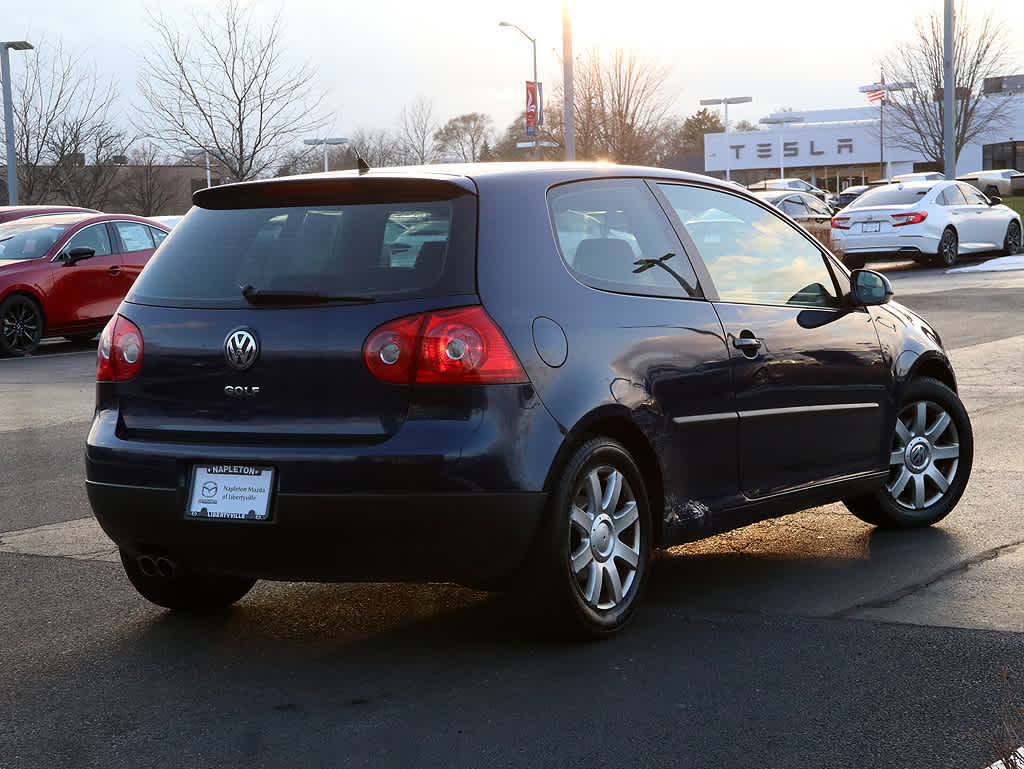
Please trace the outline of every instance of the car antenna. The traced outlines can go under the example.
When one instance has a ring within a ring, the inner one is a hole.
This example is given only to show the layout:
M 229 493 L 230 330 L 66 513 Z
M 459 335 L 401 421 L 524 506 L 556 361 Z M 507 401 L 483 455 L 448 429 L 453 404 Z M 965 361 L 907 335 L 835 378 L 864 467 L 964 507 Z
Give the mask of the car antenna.
M 359 175 L 363 175 L 370 171 L 370 166 L 365 159 L 357 155 L 357 163 L 358 171 Z

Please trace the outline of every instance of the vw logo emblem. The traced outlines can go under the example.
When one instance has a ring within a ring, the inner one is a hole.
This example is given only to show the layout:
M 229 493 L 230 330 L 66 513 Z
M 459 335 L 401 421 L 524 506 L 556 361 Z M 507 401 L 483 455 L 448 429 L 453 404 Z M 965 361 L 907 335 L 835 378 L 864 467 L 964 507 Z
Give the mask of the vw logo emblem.
M 244 330 L 237 330 L 230 333 L 227 337 L 224 344 L 225 357 L 229 366 L 238 371 L 248 370 L 254 363 L 258 354 L 258 342 L 252 333 Z
M 911 460 L 914 465 L 922 465 L 926 458 L 926 448 L 922 445 L 918 445 L 911 451 Z

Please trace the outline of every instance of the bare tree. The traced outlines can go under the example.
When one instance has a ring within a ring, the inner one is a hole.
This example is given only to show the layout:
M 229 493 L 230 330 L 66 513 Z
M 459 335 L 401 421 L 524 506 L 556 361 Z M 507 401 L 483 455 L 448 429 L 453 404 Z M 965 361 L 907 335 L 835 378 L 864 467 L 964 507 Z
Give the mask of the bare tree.
M 121 204 L 127 212 L 145 216 L 151 216 L 165 213 L 165 209 L 174 197 L 174 190 L 164 171 L 164 164 L 155 145 L 148 143 L 132 150 L 129 156 L 130 164 L 125 170 L 119 187 Z
M 580 54 L 574 65 L 574 124 L 576 155 L 578 159 L 607 159 L 622 163 L 655 163 L 660 158 L 664 144 L 664 132 L 673 126 L 668 116 L 671 99 L 666 86 L 670 70 L 656 59 L 621 48 L 604 57 L 596 47 Z M 556 84 L 554 101 L 546 109 L 546 119 L 552 120 L 548 130 L 562 143 L 561 110 L 562 89 Z
M 942 99 L 944 26 L 942 16 L 936 11 L 916 21 L 916 36 L 883 59 L 883 71 L 890 81 L 900 81 L 912 84 L 910 89 L 889 91 L 886 100 L 886 124 L 893 127 L 892 144 L 918 153 L 941 167 L 944 163 L 944 104 Z M 957 8 L 954 38 L 954 81 L 955 85 L 954 150 L 958 158 L 963 147 L 993 130 L 1004 126 L 1015 108 L 1013 98 L 984 98 L 983 87 L 985 78 L 1005 74 L 1012 62 L 1008 25 L 988 11 L 980 15 L 976 12 L 968 13 L 965 0 L 961 0 Z
M 400 116 L 397 140 L 400 150 L 406 161 L 412 164 L 424 164 L 436 162 L 438 154 L 434 135 L 438 128 L 437 123 L 433 116 L 433 103 L 421 95 L 412 105 L 403 107 Z
M 360 157 L 372 167 L 383 167 L 401 164 L 402 154 L 399 142 L 394 135 L 383 129 L 365 129 L 361 128 L 354 131 L 346 148 L 345 160 L 340 163 L 339 168 L 356 168 L 356 156 Z
M 315 72 L 309 64 L 293 67 L 286 62 L 282 18 L 278 13 L 267 27 L 259 27 L 251 9 L 244 8 L 239 0 L 223 0 L 215 10 L 196 19 L 193 27 L 183 34 L 173 21 L 161 15 L 151 17 L 151 24 L 160 41 L 155 50 L 144 57 L 139 76 L 139 88 L 143 102 L 139 110 L 141 131 L 178 150 L 199 146 L 207 151 L 229 181 L 238 181 L 256 178 L 278 169 L 296 140 L 321 128 L 325 122 L 319 114 L 322 97 L 314 97 L 311 85 Z
M 126 132 L 114 124 L 110 114 L 118 93 L 112 81 L 103 80 L 87 62 L 65 50 L 59 42 L 51 45 L 44 41 L 22 59 L 26 65 L 15 82 L 14 118 L 20 201 L 25 204 L 59 202 L 101 208 L 108 202 L 117 166 L 114 161 L 126 153 L 130 140 Z
M 440 155 L 466 162 L 474 162 L 479 159 L 480 151 L 484 144 L 492 136 L 491 125 L 492 121 L 489 115 L 477 112 L 472 112 L 453 117 L 435 132 L 434 136 Z

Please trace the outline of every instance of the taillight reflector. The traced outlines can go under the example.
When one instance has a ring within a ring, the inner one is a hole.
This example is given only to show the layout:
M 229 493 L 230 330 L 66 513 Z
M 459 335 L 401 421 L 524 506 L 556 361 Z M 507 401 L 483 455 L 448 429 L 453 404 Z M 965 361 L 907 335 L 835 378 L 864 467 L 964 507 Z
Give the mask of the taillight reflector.
M 927 218 L 927 212 L 913 212 L 911 213 L 903 213 L 890 215 L 893 220 L 893 226 L 895 227 L 909 225 L 919 223 L 923 221 Z
M 387 382 L 425 384 L 454 383 L 470 384 L 523 383 L 529 381 L 516 356 L 500 331 L 483 309 L 479 306 L 424 313 L 395 320 L 375 329 L 368 337 L 363 348 L 364 362 L 375 377 Z
M 116 315 L 109 320 L 101 335 L 97 353 L 97 366 L 96 375 L 97 381 L 110 382 L 130 381 L 141 371 L 143 355 L 143 341 L 141 332 L 135 324 L 122 316 Z

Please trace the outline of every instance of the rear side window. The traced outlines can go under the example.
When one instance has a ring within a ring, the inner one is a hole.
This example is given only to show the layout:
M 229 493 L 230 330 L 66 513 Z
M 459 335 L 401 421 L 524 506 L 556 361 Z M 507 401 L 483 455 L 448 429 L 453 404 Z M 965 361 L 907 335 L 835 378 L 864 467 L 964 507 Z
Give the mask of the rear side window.
M 151 249 L 154 247 L 150 232 L 150 228 L 143 224 L 134 222 L 116 221 L 115 226 L 122 241 L 125 252 L 131 252 Z
M 548 194 L 550 213 L 562 258 L 569 269 L 580 282 L 595 288 L 623 293 L 657 296 L 691 298 L 702 296 L 694 271 L 664 213 L 643 181 L 638 179 L 606 179 L 572 183 L 553 188 Z
M 342 298 L 381 301 L 475 293 L 475 197 L 462 194 L 451 199 L 378 202 L 337 205 L 304 205 L 258 208 L 195 208 L 149 262 L 130 293 L 129 302 L 190 307 L 246 307 L 243 289 L 260 293 L 291 292 Z

